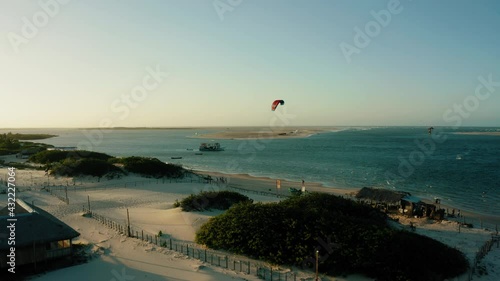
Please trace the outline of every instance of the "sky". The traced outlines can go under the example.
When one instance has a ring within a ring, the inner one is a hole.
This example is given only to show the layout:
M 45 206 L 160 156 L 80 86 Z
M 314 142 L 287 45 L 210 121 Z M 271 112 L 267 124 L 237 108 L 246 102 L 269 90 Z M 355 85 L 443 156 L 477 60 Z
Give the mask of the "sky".
M 500 2 L 495 0 L 474 1 L 388 0 L 314 0 L 175 0 L 114 1 L 90 0 L 1 0 L 0 8 L 0 128 L 77 127 L 182 127 L 221 126 L 500 126 Z M 286 102 L 275 111 L 271 111 L 271 102 L 278 98 Z

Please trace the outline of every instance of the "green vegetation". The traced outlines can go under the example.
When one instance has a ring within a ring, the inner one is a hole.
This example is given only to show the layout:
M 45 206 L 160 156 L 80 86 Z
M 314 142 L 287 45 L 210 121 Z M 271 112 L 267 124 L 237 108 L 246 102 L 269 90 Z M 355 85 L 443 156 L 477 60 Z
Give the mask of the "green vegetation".
M 213 209 L 225 210 L 229 209 L 233 205 L 239 203 L 250 203 L 254 202 L 248 197 L 236 192 L 226 191 L 220 191 L 218 192 L 212 191 L 208 192 L 200 192 L 199 194 L 195 195 L 192 194 L 181 201 L 179 205 L 183 211 L 201 211 Z
M 156 158 L 139 157 L 133 156 L 132 157 L 120 158 L 115 158 L 112 162 L 123 164 L 124 169 L 130 172 L 140 174 L 145 176 L 149 176 L 157 178 L 163 177 L 176 178 L 181 178 L 185 175 L 185 170 L 181 166 L 172 164 L 168 164 L 163 162 Z
M 146 176 L 152 176 L 157 178 L 164 177 L 178 178 L 183 177 L 186 171 L 180 166 L 171 164 L 167 164 L 155 158 L 134 157 L 118 158 L 102 153 L 82 150 L 71 151 L 49 150 L 45 150 L 32 155 L 29 159 L 30 162 L 43 164 L 55 174 L 65 176 L 72 176 L 89 175 L 99 177 L 106 175 L 111 177 L 129 172 L 140 174 Z
M 6 133 L 8 134 L 0 134 L 0 149 L 10 151 L 15 151 L 19 149 L 20 149 L 21 145 L 19 141 L 20 140 L 13 137 L 15 136 L 11 133 Z
M 11 138 L 17 140 L 38 140 L 50 138 L 55 137 L 58 135 L 44 134 L 21 134 L 17 133 L 13 134 L 11 133 L 6 134 Z
M 113 158 L 112 156 L 102 153 L 88 151 L 82 150 L 71 151 L 51 150 L 46 150 L 31 156 L 28 161 L 43 164 L 50 164 L 56 162 L 60 162 L 67 159 L 71 159 L 75 160 L 82 159 L 94 159 L 98 160 L 107 161 Z
M 0 134 L 0 155 L 6 155 L 19 153 L 32 154 L 43 150 L 50 146 L 50 145 L 29 142 L 20 142 L 20 140 L 29 140 L 42 139 L 46 138 L 53 137 L 53 135 L 41 134 L 14 134 L 10 133 L 4 134 Z
M 124 174 L 124 171 L 110 163 L 106 161 L 100 159 L 90 158 L 76 159 L 68 158 L 63 161 L 55 164 L 51 166 L 52 173 L 57 175 L 68 176 L 76 176 L 87 175 L 94 176 L 100 178 L 107 174 Z
M 277 264 L 285 264 L 313 268 L 316 250 L 320 251 L 320 271 L 332 274 L 362 273 L 378 280 L 424 281 L 433 280 L 444 280 L 464 273 L 468 267 L 468 262 L 461 252 L 429 238 L 405 231 L 391 229 L 387 224 L 385 214 L 368 206 L 328 194 L 312 193 L 302 196 L 296 196 L 278 203 L 237 204 L 221 215 L 210 219 L 196 234 L 196 242 L 212 248 L 226 250 L 264 260 Z

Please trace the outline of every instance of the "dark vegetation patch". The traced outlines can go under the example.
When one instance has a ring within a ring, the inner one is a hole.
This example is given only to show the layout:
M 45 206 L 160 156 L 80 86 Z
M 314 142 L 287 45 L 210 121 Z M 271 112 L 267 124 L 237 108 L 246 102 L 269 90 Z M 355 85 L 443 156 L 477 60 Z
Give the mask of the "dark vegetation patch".
M 152 177 L 159 178 L 163 177 L 176 178 L 182 178 L 186 172 L 180 165 L 170 164 L 165 163 L 156 158 L 152 158 L 132 156 L 133 157 L 119 158 L 112 159 L 114 163 L 123 164 L 124 169 L 130 172 Z
M 22 142 L 19 140 L 30 140 L 41 139 L 51 137 L 54 135 L 38 134 L 13 134 L 9 132 L 9 133 L 0 134 L 0 155 L 7 155 L 14 154 L 22 152 L 29 153 L 35 153 L 45 149 L 46 147 L 50 147 L 50 145 L 28 142 Z
M 201 211 L 215 209 L 224 210 L 228 209 L 235 204 L 240 203 L 250 203 L 254 202 L 248 197 L 237 192 L 227 191 L 209 191 L 207 192 L 201 192 L 195 195 L 191 194 L 191 195 L 183 199 L 179 204 L 183 211 Z
M 138 157 L 135 156 L 122 158 L 117 158 L 103 153 L 81 150 L 70 151 L 52 150 L 45 150 L 32 155 L 28 160 L 31 162 L 45 165 L 45 169 L 56 175 L 67 176 L 77 176 L 88 175 L 98 177 L 102 177 L 106 175 L 116 175 L 125 174 L 129 172 L 151 177 L 159 178 L 163 177 L 174 178 L 179 178 L 185 176 L 186 170 L 182 166 L 164 163 L 156 158 Z
M 239 254 L 243 254 L 277 264 L 293 265 L 313 269 L 315 262 L 315 252 L 319 249 L 320 256 L 319 271 L 334 275 L 356 273 L 361 273 L 378 280 L 425 281 L 442 280 L 460 275 L 468 270 L 468 262 L 462 253 L 430 238 L 406 231 L 392 229 L 387 224 L 386 215 L 369 206 L 329 194 L 311 193 L 306 195 L 293 197 L 278 203 L 237 204 L 224 213 L 211 219 L 199 229 L 196 235 L 196 242 L 212 248 L 226 250 Z

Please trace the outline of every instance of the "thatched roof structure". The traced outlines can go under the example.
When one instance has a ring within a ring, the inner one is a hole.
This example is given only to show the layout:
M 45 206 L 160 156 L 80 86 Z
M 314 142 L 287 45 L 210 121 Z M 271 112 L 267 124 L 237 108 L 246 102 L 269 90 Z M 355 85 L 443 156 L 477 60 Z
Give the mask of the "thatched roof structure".
M 394 191 L 386 189 L 381 189 L 368 187 L 364 187 L 356 194 L 356 198 L 362 200 L 369 200 L 383 203 L 394 204 L 399 204 L 402 198 L 406 196 L 410 196 L 411 194 L 407 192 L 399 191 Z
M 0 229 L 7 230 L 7 226 L 13 222 L 6 219 L 18 219 L 15 222 L 15 242 L 16 247 L 21 247 L 32 246 L 34 242 L 37 244 L 49 243 L 50 242 L 75 238 L 80 235 L 79 233 L 49 213 L 39 208 L 29 204 L 17 198 L 14 211 L 15 216 L 10 218 L 9 214 L 10 212 L 8 206 L 0 210 Z M 0 251 L 8 249 L 10 247 L 7 242 L 8 235 L 0 235 Z

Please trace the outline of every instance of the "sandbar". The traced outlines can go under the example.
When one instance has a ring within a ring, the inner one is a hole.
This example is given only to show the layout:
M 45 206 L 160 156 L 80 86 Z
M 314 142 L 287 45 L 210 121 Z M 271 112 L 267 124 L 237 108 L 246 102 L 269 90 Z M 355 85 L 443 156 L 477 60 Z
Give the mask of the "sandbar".
M 338 131 L 339 129 L 335 128 L 315 127 L 298 127 L 276 128 L 271 128 L 227 128 L 215 133 L 210 133 L 197 135 L 196 137 L 201 138 L 224 139 L 276 139 L 299 138 L 309 137 L 310 136 L 321 133 Z

